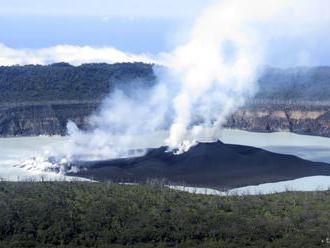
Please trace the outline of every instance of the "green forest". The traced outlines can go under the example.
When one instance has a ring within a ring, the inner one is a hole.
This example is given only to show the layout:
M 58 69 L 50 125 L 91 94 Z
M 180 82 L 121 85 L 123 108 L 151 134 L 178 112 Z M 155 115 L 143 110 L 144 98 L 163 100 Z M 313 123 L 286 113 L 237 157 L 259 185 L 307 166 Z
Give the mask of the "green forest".
M 0 247 L 43 247 L 154 247 L 310 247 L 330 247 L 330 192 L 316 192 L 304 193 L 290 192 L 261 196 L 228 196 L 224 197 L 200 195 L 171 190 L 160 183 L 151 183 L 143 185 L 123 185 L 111 183 L 67 182 L 0 182 Z
M 137 88 L 137 84 L 153 85 L 156 80 L 158 75 L 161 75 L 163 67 L 150 64 L 138 63 L 119 63 L 113 64 L 99 63 L 83 64 L 79 66 L 74 66 L 64 62 L 48 65 L 0 66 L 0 103 L 42 103 L 52 101 L 99 101 L 116 88 L 125 87 L 130 84 L 136 84 L 131 89 Z M 264 71 L 258 81 L 258 91 L 255 97 L 259 99 L 298 100 L 328 101 L 330 93 L 330 86 L 329 82 L 330 74 L 330 67 L 301 67 L 286 69 L 273 68 L 269 67 Z
M 93 64 L 84 64 L 76 67 L 66 63 L 57 63 L 44 66 L 40 65 L 10 66 L 0 66 L 0 103 L 33 102 L 62 101 L 69 101 L 100 100 L 115 88 L 127 83 L 151 83 L 155 80 L 152 65 L 140 63 L 127 63 L 107 64 L 103 63 Z

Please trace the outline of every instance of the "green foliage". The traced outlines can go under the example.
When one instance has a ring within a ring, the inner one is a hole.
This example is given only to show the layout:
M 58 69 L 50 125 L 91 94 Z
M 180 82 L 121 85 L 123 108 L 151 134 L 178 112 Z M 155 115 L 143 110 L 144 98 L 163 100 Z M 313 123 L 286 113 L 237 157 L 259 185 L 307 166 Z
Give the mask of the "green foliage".
M 275 100 L 305 101 L 329 101 L 330 89 L 330 67 L 325 66 L 321 67 L 302 67 L 283 69 L 269 67 L 261 76 L 258 81 L 259 87 L 255 98 Z
M 116 87 L 120 87 L 128 83 L 138 81 L 146 83 L 154 82 L 156 77 L 153 71 L 153 65 L 141 63 L 126 63 L 108 64 L 104 63 L 84 64 L 80 66 L 75 66 L 65 63 L 57 63 L 50 65 L 0 66 L 0 103 L 12 103 L 23 102 L 36 103 L 54 101 L 93 101 L 102 99 L 112 90 Z M 258 91 L 255 98 L 275 100 L 308 100 L 319 101 L 324 100 L 328 101 L 330 93 L 330 67 L 300 67 L 287 69 L 269 68 L 260 76 L 258 83 Z
M 106 183 L 68 182 L 13 183 L 1 182 L 0 187 L 0 247 L 140 247 L 280 247 L 328 247 L 330 232 L 330 192 L 316 193 L 287 193 L 264 196 L 241 196 L 221 197 L 198 195 L 175 191 L 160 185 L 122 185 Z
M 75 100 L 79 101 L 84 100 L 100 100 L 114 88 L 119 87 L 123 84 L 135 81 L 152 82 L 155 78 L 152 67 L 152 65 L 140 63 L 96 64 L 85 64 L 76 67 L 65 63 L 59 63 L 45 66 L 37 65 L 15 66 L 0 66 L 0 103 L 57 101 L 64 100 Z

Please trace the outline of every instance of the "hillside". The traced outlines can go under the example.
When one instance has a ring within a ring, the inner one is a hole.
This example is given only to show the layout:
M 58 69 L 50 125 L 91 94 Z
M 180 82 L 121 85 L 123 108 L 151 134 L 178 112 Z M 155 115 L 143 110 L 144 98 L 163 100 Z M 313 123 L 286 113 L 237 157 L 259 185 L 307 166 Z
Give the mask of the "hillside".
M 75 66 L 65 63 L 59 63 L 45 66 L 37 65 L 13 66 L 0 66 L 0 103 L 27 103 L 45 103 L 55 101 L 59 102 L 64 101 L 93 101 L 102 99 L 112 90 L 120 85 L 134 81 L 149 83 L 155 79 L 151 65 L 140 63 L 102 64 L 86 64 L 79 66 Z
M 84 64 L 76 67 L 66 63 L 57 63 L 45 66 L 39 65 L 11 66 L 0 66 L 0 103 L 36 102 L 49 101 L 59 101 L 78 100 L 91 101 L 100 100 L 117 86 L 134 81 L 146 82 L 151 84 L 156 80 L 156 76 L 153 71 L 153 65 L 140 63 L 98 64 Z M 300 67 L 284 69 L 270 67 L 265 69 L 263 73 L 258 80 L 259 90 L 255 97 L 258 99 L 267 99 L 281 101 L 329 101 L 330 91 L 330 67 Z
M 45 66 L 37 65 L 15 66 L 0 66 L 0 136 L 20 136 L 50 134 L 57 134 L 64 135 L 66 131 L 66 124 L 69 119 L 75 121 L 79 127 L 84 127 L 88 116 L 96 110 L 104 97 L 116 87 L 121 87 L 128 83 L 142 83 L 150 86 L 158 79 L 153 71 L 153 65 L 138 63 L 106 64 L 86 64 L 79 66 L 74 66 L 64 63 L 58 63 Z M 259 91 L 253 99 L 227 119 L 226 127 L 265 132 L 280 131 L 290 131 L 298 133 L 325 136 L 330 137 L 330 67 L 313 67 L 309 68 L 300 67 L 288 69 L 267 68 L 258 81 Z
M 53 247 L 182 247 L 190 248 L 197 247 L 300 247 L 329 247 L 330 192 L 298 193 L 286 193 L 263 196 L 239 196 L 221 197 L 197 195 L 171 190 L 159 184 L 134 186 L 99 183 L 66 182 L 58 183 L 41 182 L 37 183 L 12 183 L 0 182 L 0 247 L 12 248 Z
M 259 79 L 259 91 L 256 96 L 257 99 L 275 99 L 279 101 L 329 101 L 330 91 L 330 67 L 323 66 L 325 67 L 300 67 L 284 69 L 274 68 L 267 68 Z
M 45 66 L 37 65 L 15 66 L 0 66 L 0 136 L 22 136 L 45 135 L 65 135 L 68 120 L 74 121 L 79 127 L 83 127 L 86 123 L 87 117 L 96 110 L 103 98 L 116 87 L 120 87 L 125 84 L 133 82 L 137 84 L 151 85 L 155 79 L 151 65 L 139 63 L 103 64 L 86 64 L 79 66 L 75 66 L 65 63 L 58 63 Z
M 289 180 L 310 176 L 319 175 L 330 175 L 330 168 L 328 164 L 308 161 L 294 156 L 278 154 L 267 151 L 257 148 L 246 146 L 225 144 L 219 141 L 214 143 L 200 143 L 193 147 L 185 153 L 176 155 L 171 152 L 167 152 L 167 148 L 163 147 L 155 149 L 150 149 L 144 156 L 135 158 L 103 161 L 83 162 L 75 162 L 80 168 L 79 172 L 70 174 L 71 175 L 91 178 L 96 180 L 133 183 L 134 182 L 142 183 L 152 179 L 163 180 L 172 184 L 177 184 L 202 187 L 215 187 L 219 189 L 224 189 L 240 187 L 265 183 Z

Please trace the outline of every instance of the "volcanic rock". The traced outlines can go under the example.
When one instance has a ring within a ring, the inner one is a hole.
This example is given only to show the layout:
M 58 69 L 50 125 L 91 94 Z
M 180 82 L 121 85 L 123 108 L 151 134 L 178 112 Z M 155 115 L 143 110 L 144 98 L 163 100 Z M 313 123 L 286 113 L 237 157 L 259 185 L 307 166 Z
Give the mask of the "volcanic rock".
M 330 165 L 324 163 L 308 161 L 291 155 L 286 155 L 274 153 L 257 148 L 247 146 L 226 144 L 219 141 L 214 143 L 200 143 L 193 147 L 187 152 L 177 155 L 170 151 L 165 147 L 154 149 L 150 149 L 145 155 L 141 157 L 103 161 L 85 162 L 76 163 L 80 170 L 75 176 L 91 178 L 95 180 L 131 183 L 135 182 L 142 183 L 152 179 L 164 180 L 168 183 L 204 187 L 214 187 L 223 189 L 294 179 L 308 176 L 321 175 L 330 175 Z

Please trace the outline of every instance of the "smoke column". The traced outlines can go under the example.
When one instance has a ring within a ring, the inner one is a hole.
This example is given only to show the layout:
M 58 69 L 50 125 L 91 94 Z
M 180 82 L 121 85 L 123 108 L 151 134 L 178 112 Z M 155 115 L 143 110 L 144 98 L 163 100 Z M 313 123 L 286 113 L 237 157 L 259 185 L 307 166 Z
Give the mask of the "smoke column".
M 158 79 L 157 83 L 151 87 L 139 82 L 126 82 L 131 86 L 124 89 L 118 89 L 110 94 L 104 101 L 100 110 L 90 118 L 90 130 L 86 131 L 79 130 L 73 122 L 68 123 L 68 132 L 70 136 L 70 148 L 67 152 L 69 157 L 76 157 L 89 156 L 95 158 L 113 158 L 139 155 L 141 151 L 131 149 L 147 146 L 155 136 L 161 139 L 160 145 L 167 145 L 169 149 L 178 152 L 185 152 L 198 141 L 207 141 L 212 142 L 217 140 L 226 117 L 244 103 L 246 99 L 252 96 L 257 89 L 256 82 L 261 69 L 267 62 L 266 57 L 273 40 L 290 37 L 298 39 L 326 29 L 329 23 L 329 12 L 330 2 L 326 0 L 248 0 L 224 0 L 205 9 L 196 20 L 185 43 L 179 46 L 170 53 L 159 55 L 158 63 L 165 67 L 154 67 Z

